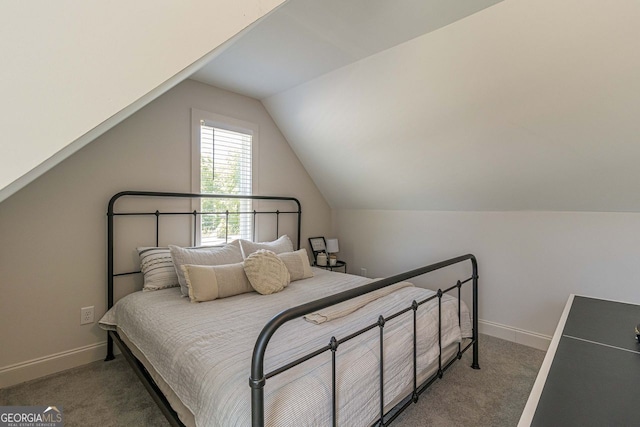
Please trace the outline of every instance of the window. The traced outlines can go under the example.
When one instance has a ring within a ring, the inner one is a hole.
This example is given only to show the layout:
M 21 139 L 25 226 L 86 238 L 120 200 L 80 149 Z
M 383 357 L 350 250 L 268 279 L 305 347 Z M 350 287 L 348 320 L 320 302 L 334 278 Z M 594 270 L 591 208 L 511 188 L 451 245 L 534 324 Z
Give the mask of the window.
M 192 190 L 199 193 L 218 194 L 251 195 L 253 191 L 253 149 L 256 132 L 254 125 L 204 112 L 193 110 L 194 134 L 193 142 L 194 146 L 193 167 L 194 178 L 192 184 Z M 253 222 L 252 215 L 225 214 L 225 212 L 252 212 L 252 201 L 205 199 L 200 200 L 201 205 L 195 208 L 207 214 L 199 216 L 199 229 L 198 244 L 205 245 L 219 244 L 239 238 L 251 239 Z

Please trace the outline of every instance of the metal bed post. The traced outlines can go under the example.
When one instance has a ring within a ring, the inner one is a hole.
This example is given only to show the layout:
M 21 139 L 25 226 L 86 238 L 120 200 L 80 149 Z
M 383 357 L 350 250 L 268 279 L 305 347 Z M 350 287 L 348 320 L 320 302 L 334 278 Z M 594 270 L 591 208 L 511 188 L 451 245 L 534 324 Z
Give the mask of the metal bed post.
M 197 216 L 197 212 L 195 209 L 192 213 L 193 217 L 193 236 L 192 243 L 195 247 L 197 240 L 197 233 L 198 223 Z
M 380 388 L 379 392 L 380 396 L 380 400 L 379 404 L 380 410 L 380 425 L 384 427 L 385 426 L 384 419 L 384 329 L 385 321 L 384 317 L 380 315 L 377 323 L 379 327 L 379 347 L 380 353 L 379 368 L 379 380 Z
M 417 403 L 419 397 L 418 393 L 417 374 L 417 314 L 418 304 L 416 300 L 413 300 L 411 306 L 413 316 L 413 385 L 412 402 Z
M 441 289 L 438 289 L 437 293 L 438 301 L 438 345 L 439 349 L 438 362 L 438 369 L 437 373 L 439 378 L 443 378 L 442 359 L 442 301 L 443 293 Z
M 256 231 L 256 215 L 257 213 L 255 209 L 253 210 L 252 229 L 252 240 L 255 241 Z
M 108 272 L 107 277 L 108 281 L 108 285 L 107 289 L 108 293 L 108 305 L 107 309 L 109 309 L 113 306 L 114 294 L 113 296 L 114 269 L 113 248 L 114 246 L 113 241 L 114 237 L 113 228 L 114 223 L 113 212 L 113 206 L 116 196 L 113 196 L 110 200 L 108 205 L 107 222 L 108 220 L 107 252 L 108 256 L 107 265 Z M 114 354 L 113 339 L 110 334 L 107 334 L 107 353 L 105 361 L 109 361 L 115 358 Z
M 155 214 L 156 218 L 156 247 L 159 246 L 159 220 L 160 214 L 159 210 L 156 210 Z
M 458 280 L 456 284 L 457 289 L 458 309 L 458 325 L 461 326 L 461 288 L 462 284 L 460 280 Z M 458 343 L 458 350 L 457 357 L 459 360 L 462 356 L 461 349 L 461 343 Z
M 471 260 L 472 264 L 473 290 L 473 342 L 474 340 L 473 349 L 473 361 L 471 367 L 474 369 L 480 369 L 479 362 L 479 355 L 478 338 L 479 334 L 478 325 L 478 267 L 476 258 L 472 255 Z
M 337 427 L 337 404 L 336 377 L 336 352 L 338 347 L 338 343 L 335 337 L 336 336 L 332 336 L 329 344 L 332 354 L 332 423 L 333 427 Z

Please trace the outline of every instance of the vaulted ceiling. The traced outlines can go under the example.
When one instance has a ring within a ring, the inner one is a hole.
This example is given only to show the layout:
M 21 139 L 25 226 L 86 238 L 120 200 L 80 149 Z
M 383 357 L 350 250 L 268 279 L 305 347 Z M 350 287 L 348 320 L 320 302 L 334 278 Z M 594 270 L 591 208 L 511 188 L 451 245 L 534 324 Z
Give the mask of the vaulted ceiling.
M 34 0 L 26 2 L 3 2 L 0 11 L 0 56 L 3 60 L 0 71 L 0 203 L 54 166 L 161 94 L 186 78 L 203 64 L 221 51 L 227 41 L 278 6 L 286 0 L 192 0 L 188 2 L 167 2 L 160 4 L 152 0 L 92 2 Z
M 236 1 L 197 2 L 177 14 L 168 9 L 157 10 L 167 18 L 148 21 L 144 32 L 138 27 L 150 5 L 148 1 L 128 10 L 124 3 L 96 14 L 96 7 L 70 8 L 74 14 L 60 14 L 61 8 L 40 1 L 41 14 L 29 14 L 29 8 L 15 4 L 2 17 L 0 48 L 8 60 L 0 72 L 3 97 L 1 127 L 4 142 L 0 147 L 0 201 L 187 76 L 208 58 L 212 60 L 191 78 L 261 99 L 329 203 L 335 208 L 475 210 L 640 211 L 640 198 L 637 194 L 640 123 L 635 116 L 640 109 L 640 57 L 637 46 L 640 35 L 640 3 L 630 0 L 480 0 L 476 1 L 446 0 L 290 0 L 223 49 L 214 49 L 238 31 L 279 4 L 283 0 L 245 0 L 241 7 Z M 209 20 L 191 20 L 202 7 L 224 8 L 225 24 L 212 33 Z M 161 34 L 185 35 L 165 40 Z M 190 28 L 189 34 L 179 30 L 181 24 Z
M 190 78 L 258 99 L 266 98 L 311 80 L 324 74 L 445 26 L 503 0 L 476 0 L 472 2 L 456 0 L 403 0 L 399 1 L 377 0 L 290 0 L 236 41 L 227 49 L 194 74 Z
M 219 59 L 219 75 L 208 82 L 260 98 L 330 204 L 335 208 L 478 210 L 640 211 L 640 197 L 635 184 L 640 181 L 640 141 L 640 121 L 635 117 L 640 109 L 640 56 L 637 49 L 640 38 L 640 3 L 628 0 L 599 1 L 595 0 L 507 0 L 475 12 L 467 11 L 442 22 L 417 29 L 423 20 L 407 20 L 408 31 L 397 37 L 381 36 L 383 49 L 369 49 L 356 33 L 327 16 L 317 22 L 307 22 L 316 11 L 288 10 L 287 6 L 314 2 L 291 0 L 273 20 L 287 29 L 281 32 L 268 27 L 243 39 Z M 318 56 L 303 52 L 299 62 L 285 54 L 298 44 L 317 47 Z M 406 6 L 405 17 L 417 14 L 417 2 L 398 2 L 397 9 L 384 11 L 390 17 Z M 380 18 L 360 4 L 362 12 L 347 19 L 374 22 L 379 29 Z M 236 67 L 256 71 L 243 78 L 243 72 L 225 80 L 224 69 Z M 253 47 L 259 51 L 269 46 L 270 55 L 246 55 Z M 342 58 L 326 48 L 329 44 L 342 49 Z M 390 22 L 405 22 L 399 16 Z

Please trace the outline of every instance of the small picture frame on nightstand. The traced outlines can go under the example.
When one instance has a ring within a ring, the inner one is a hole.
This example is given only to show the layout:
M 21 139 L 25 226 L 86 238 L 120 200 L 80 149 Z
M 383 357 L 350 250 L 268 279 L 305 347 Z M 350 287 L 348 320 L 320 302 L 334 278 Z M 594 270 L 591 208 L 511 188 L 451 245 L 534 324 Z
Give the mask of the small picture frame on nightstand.
M 324 237 L 312 237 L 308 239 L 309 241 L 314 258 L 314 261 L 317 261 L 317 257 L 318 253 L 325 252 L 326 254 L 326 242 Z

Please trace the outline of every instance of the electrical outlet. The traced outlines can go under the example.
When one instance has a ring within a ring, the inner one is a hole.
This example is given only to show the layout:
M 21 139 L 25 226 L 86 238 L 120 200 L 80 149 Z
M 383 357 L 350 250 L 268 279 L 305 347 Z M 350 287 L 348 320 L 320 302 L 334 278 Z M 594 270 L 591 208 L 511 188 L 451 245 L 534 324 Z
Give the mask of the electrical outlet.
M 81 325 L 94 323 L 94 306 L 89 306 L 91 307 L 85 307 L 81 308 L 81 319 L 80 323 Z
M 360 275 L 363 277 L 367 277 L 367 270 L 368 269 L 364 268 L 359 269 L 361 270 Z

